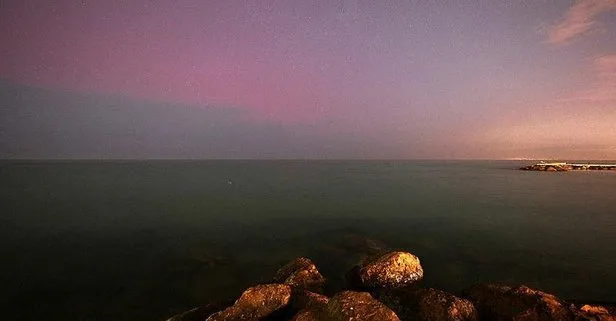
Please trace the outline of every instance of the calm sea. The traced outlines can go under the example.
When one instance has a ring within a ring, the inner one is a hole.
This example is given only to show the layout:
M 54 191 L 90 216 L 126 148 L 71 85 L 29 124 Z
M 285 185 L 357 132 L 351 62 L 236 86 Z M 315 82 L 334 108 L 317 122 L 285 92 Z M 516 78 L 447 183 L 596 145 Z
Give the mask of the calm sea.
M 616 302 L 616 172 L 578 172 L 556 173 L 516 171 L 524 162 L 485 161 L 115 161 L 18 162 L 0 161 L 0 272 L 2 320 L 64 319 L 69 320 L 164 320 L 167 316 L 208 301 L 236 295 L 244 287 L 259 282 L 267 282 L 280 265 L 297 256 L 310 256 L 329 280 L 332 291 L 341 285 L 344 272 L 363 255 L 375 248 L 406 249 L 419 256 L 425 269 L 425 284 L 455 292 L 477 282 L 500 281 L 527 284 L 568 298 Z

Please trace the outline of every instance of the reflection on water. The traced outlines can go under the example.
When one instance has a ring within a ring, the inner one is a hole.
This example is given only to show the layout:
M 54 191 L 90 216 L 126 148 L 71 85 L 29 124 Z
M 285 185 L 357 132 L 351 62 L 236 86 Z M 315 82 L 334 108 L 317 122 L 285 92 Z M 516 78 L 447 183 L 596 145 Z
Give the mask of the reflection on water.
M 0 295 L 5 317 L 16 320 L 33 320 L 45 317 L 98 320 L 159 319 L 200 303 L 236 295 L 249 284 L 268 281 L 278 267 L 294 257 L 309 256 L 329 280 L 330 291 L 341 287 L 343 273 L 363 255 L 382 248 L 411 250 L 423 260 L 426 284 L 455 292 L 473 283 L 498 280 L 531 285 L 568 298 L 616 301 L 616 256 L 612 250 L 616 242 L 616 173 L 595 172 L 545 173 L 516 171 L 521 164 L 515 162 L 321 161 L 230 161 L 176 162 L 157 161 L 151 162 L 0 162 L 1 231 L 2 283 L 5 289 Z

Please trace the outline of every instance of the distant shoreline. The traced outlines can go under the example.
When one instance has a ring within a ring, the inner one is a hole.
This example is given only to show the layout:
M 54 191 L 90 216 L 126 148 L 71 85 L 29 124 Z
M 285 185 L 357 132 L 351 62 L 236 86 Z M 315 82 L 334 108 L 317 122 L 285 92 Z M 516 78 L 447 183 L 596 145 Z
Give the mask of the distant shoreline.
M 520 168 L 521 170 L 538 171 L 549 171 L 553 172 L 558 171 L 616 171 L 616 164 L 605 164 L 583 163 L 545 163 L 541 162 L 533 165 L 525 166 Z

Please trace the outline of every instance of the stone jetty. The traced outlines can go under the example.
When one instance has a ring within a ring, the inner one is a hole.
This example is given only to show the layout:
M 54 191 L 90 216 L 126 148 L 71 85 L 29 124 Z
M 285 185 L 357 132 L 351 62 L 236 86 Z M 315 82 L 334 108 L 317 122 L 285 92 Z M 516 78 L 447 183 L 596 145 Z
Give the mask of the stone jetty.
M 581 163 L 552 162 L 550 163 L 541 162 L 536 164 L 522 167 L 521 170 L 540 171 L 550 171 L 554 172 L 561 171 L 576 171 L 599 170 L 616 170 L 616 164 L 603 164 Z
M 217 303 L 210 303 L 172 317 L 166 321 L 233 321 L 237 320 L 326 321 L 439 321 L 491 321 L 495 320 L 528 321 L 616 321 L 616 308 L 612 306 L 568 302 L 553 295 L 522 285 L 512 285 L 493 283 L 476 285 L 458 294 L 421 286 L 424 272 L 418 257 L 408 252 L 397 251 L 376 254 L 359 262 L 345 274 L 347 286 L 339 292 L 329 293 L 324 291 L 325 278 L 309 258 L 298 258 L 281 267 L 269 283 L 250 287 L 233 299 Z

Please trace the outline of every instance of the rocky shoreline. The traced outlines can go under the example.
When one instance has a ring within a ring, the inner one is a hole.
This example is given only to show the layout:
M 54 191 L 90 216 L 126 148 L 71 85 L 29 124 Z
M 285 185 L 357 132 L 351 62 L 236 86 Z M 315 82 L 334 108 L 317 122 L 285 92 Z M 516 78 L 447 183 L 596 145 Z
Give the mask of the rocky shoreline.
M 366 257 L 345 274 L 346 288 L 336 293 L 323 293 L 327 281 L 309 258 L 296 258 L 279 269 L 270 283 L 257 285 L 247 289 L 235 300 L 207 304 L 171 317 L 166 321 L 196 321 L 269 320 L 314 321 L 321 320 L 346 321 L 382 320 L 386 321 L 435 320 L 477 321 L 492 320 L 547 321 L 551 320 L 566 321 L 616 321 L 616 307 L 567 302 L 553 295 L 521 285 L 489 284 L 476 285 L 457 295 L 433 288 L 421 287 L 424 272 L 418 257 L 408 252 L 396 251 Z

